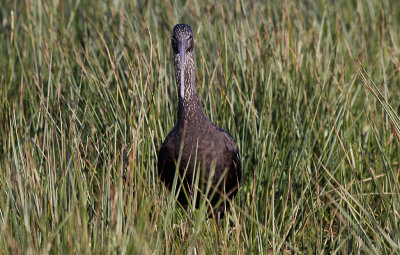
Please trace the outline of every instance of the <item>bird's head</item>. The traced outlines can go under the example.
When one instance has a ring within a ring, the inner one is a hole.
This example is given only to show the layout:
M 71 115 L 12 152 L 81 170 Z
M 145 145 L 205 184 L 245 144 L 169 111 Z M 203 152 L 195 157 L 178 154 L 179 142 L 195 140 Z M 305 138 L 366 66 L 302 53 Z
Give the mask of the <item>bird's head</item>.
M 193 34 L 191 26 L 186 24 L 178 24 L 174 26 L 172 34 L 171 43 L 174 53 L 175 59 L 179 59 L 180 71 L 180 94 L 183 99 L 184 97 L 185 88 L 184 85 L 184 81 L 185 59 L 185 54 L 193 52 L 194 42 L 193 38 Z M 176 58 L 178 54 L 180 58 Z

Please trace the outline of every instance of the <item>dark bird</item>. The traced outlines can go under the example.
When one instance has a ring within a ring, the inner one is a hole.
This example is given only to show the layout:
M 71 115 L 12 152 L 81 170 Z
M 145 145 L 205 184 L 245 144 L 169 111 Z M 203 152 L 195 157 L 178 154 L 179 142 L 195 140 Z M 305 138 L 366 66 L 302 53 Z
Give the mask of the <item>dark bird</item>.
M 211 188 L 205 197 L 213 207 L 215 212 L 223 212 L 224 208 L 222 201 L 227 198 L 232 198 L 237 192 L 241 176 L 241 163 L 236 144 L 233 138 L 228 132 L 212 123 L 204 113 L 197 91 L 196 85 L 194 55 L 194 40 L 191 26 L 184 24 L 177 24 L 173 29 L 171 41 L 174 57 L 175 74 L 178 94 L 177 122 L 166 138 L 158 153 L 158 171 L 161 179 L 170 190 L 172 187 L 177 166 L 179 161 L 179 174 L 178 185 L 183 185 L 177 197 L 182 206 L 186 207 L 188 203 L 187 195 L 190 200 L 196 190 L 202 194 L 206 194 L 207 184 Z M 196 183 L 197 174 L 200 180 Z M 186 190 L 186 196 L 182 189 Z

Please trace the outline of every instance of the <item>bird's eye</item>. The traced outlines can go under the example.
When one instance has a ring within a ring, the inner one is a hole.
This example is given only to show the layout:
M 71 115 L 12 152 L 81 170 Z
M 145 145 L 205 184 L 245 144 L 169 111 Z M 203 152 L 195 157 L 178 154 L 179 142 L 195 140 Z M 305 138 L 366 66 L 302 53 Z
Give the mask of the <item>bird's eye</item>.
M 189 37 L 189 40 L 192 40 L 193 38 L 193 36 L 191 34 Z

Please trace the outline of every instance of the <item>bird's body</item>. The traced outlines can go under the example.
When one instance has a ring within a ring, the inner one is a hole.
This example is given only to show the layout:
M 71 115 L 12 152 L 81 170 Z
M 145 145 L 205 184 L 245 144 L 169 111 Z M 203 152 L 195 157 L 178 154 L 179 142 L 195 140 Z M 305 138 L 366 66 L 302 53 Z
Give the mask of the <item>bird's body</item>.
M 217 204 L 220 199 L 220 191 L 231 197 L 236 193 L 240 176 L 240 160 L 235 142 L 231 136 L 224 130 L 214 125 L 211 121 L 200 124 L 194 123 L 188 123 L 183 128 L 180 123 L 176 125 L 166 138 L 159 152 L 159 164 L 158 166 L 161 179 L 170 189 L 173 182 L 180 153 L 181 153 L 181 159 L 179 169 L 180 177 L 184 176 L 184 187 L 189 194 L 194 191 L 192 187 L 195 182 L 196 174 L 198 174 L 202 182 L 198 186 L 206 186 L 206 183 L 209 179 L 213 188 L 220 182 L 225 182 L 225 188 L 220 187 L 217 192 L 211 200 L 212 205 Z M 180 192 L 178 199 L 181 204 L 185 205 L 187 202 L 184 192 Z M 188 135 L 188 131 L 193 132 L 193 129 L 197 131 L 195 135 Z M 213 139 L 206 139 L 211 136 Z M 220 180 L 222 176 L 226 177 Z
M 232 198 L 236 194 L 241 176 L 241 164 L 236 143 L 229 133 L 213 124 L 204 113 L 197 91 L 195 80 L 195 67 L 194 63 L 192 29 L 189 25 L 179 24 L 173 28 L 172 44 L 174 55 L 175 70 L 178 89 L 178 113 L 176 124 L 166 138 L 158 153 L 158 169 L 161 180 L 165 183 L 168 188 L 172 187 L 178 162 L 179 164 L 179 173 L 185 190 L 190 199 L 197 186 L 203 195 L 208 184 L 211 188 L 207 198 L 213 206 L 217 205 L 221 198 L 226 197 Z M 178 196 L 178 201 L 184 206 L 189 203 L 182 189 Z M 199 178 L 197 184 L 195 178 Z M 178 184 L 182 183 L 178 179 Z

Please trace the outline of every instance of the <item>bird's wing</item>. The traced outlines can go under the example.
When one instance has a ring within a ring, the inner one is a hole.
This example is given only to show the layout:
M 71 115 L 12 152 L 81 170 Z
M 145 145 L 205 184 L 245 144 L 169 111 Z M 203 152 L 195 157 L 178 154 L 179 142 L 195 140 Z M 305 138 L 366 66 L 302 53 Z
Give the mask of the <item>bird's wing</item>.
M 233 170 L 234 171 L 237 179 L 236 181 L 240 182 L 241 180 L 242 169 L 240 156 L 239 153 L 238 148 L 234 139 L 227 131 L 219 127 L 217 127 L 219 131 L 223 133 L 225 137 L 225 143 L 227 151 L 232 154 L 232 166 L 231 170 Z
M 169 141 L 168 136 L 167 138 L 162 145 L 158 153 L 158 173 L 161 179 L 166 185 L 168 188 L 172 184 L 175 173 L 175 170 L 174 155 L 169 145 Z

